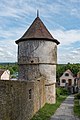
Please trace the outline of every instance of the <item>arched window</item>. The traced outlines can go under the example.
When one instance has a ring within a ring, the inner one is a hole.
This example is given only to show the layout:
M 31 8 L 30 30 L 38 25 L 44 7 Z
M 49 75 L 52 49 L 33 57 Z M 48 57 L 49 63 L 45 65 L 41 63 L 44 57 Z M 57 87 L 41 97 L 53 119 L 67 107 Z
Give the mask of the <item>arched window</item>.
M 69 73 L 65 73 L 65 76 L 69 76 Z

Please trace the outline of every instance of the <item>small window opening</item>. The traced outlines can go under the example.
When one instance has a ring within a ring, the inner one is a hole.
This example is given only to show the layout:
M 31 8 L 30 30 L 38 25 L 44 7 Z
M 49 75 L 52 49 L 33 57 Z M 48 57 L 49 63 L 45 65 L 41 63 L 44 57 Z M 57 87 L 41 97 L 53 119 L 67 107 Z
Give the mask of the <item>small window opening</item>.
M 65 73 L 65 76 L 69 76 L 69 74 L 67 73 Z
M 32 94 L 32 90 L 30 88 L 29 93 L 29 99 L 31 99 Z
M 32 59 L 31 63 L 35 62 L 33 61 Z
M 66 80 L 64 79 L 62 79 L 62 83 L 66 83 Z

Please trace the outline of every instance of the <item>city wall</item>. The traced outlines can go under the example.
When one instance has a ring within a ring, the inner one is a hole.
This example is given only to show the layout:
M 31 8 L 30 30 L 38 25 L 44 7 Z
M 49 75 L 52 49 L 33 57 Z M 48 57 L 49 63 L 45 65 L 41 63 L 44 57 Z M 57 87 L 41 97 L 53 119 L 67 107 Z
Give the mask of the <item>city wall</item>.
M 45 81 L 43 77 L 40 78 L 35 81 L 12 81 L 8 80 L 10 81 L 2 80 L 0 82 L 0 120 L 30 120 L 35 113 L 36 112 L 44 105 L 46 101 L 45 100 L 45 84 L 44 80 Z

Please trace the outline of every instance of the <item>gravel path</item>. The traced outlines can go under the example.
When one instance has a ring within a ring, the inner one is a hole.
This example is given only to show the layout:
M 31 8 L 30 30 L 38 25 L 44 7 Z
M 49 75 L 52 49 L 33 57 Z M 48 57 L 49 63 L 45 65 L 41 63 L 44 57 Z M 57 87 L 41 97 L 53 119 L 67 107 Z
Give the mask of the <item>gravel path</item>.
M 68 96 L 66 100 L 62 103 L 55 113 L 51 118 L 50 120 L 80 120 L 80 119 L 75 116 L 74 117 L 73 111 L 74 101 L 74 97 L 75 96 L 71 95 L 69 96 Z

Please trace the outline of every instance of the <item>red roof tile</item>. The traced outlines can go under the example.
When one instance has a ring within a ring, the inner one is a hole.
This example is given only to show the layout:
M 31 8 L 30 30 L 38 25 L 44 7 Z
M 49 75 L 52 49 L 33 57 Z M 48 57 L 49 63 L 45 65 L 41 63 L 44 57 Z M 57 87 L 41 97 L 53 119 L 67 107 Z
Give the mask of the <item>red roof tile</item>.
M 0 69 L 0 78 L 1 76 L 4 72 L 6 70 Z
M 40 39 L 41 41 L 41 39 L 50 40 L 58 44 L 59 44 L 58 40 L 54 39 L 53 37 L 47 29 L 45 25 L 43 23 L 39 17 L 37 17 L 33 22 L 29 28 L 20 39 L 16 41 L 17 44 L 22 41 L 28 40 L 31 39 L 35 39 L 33 40 L 37 39 L 36 40 Z

